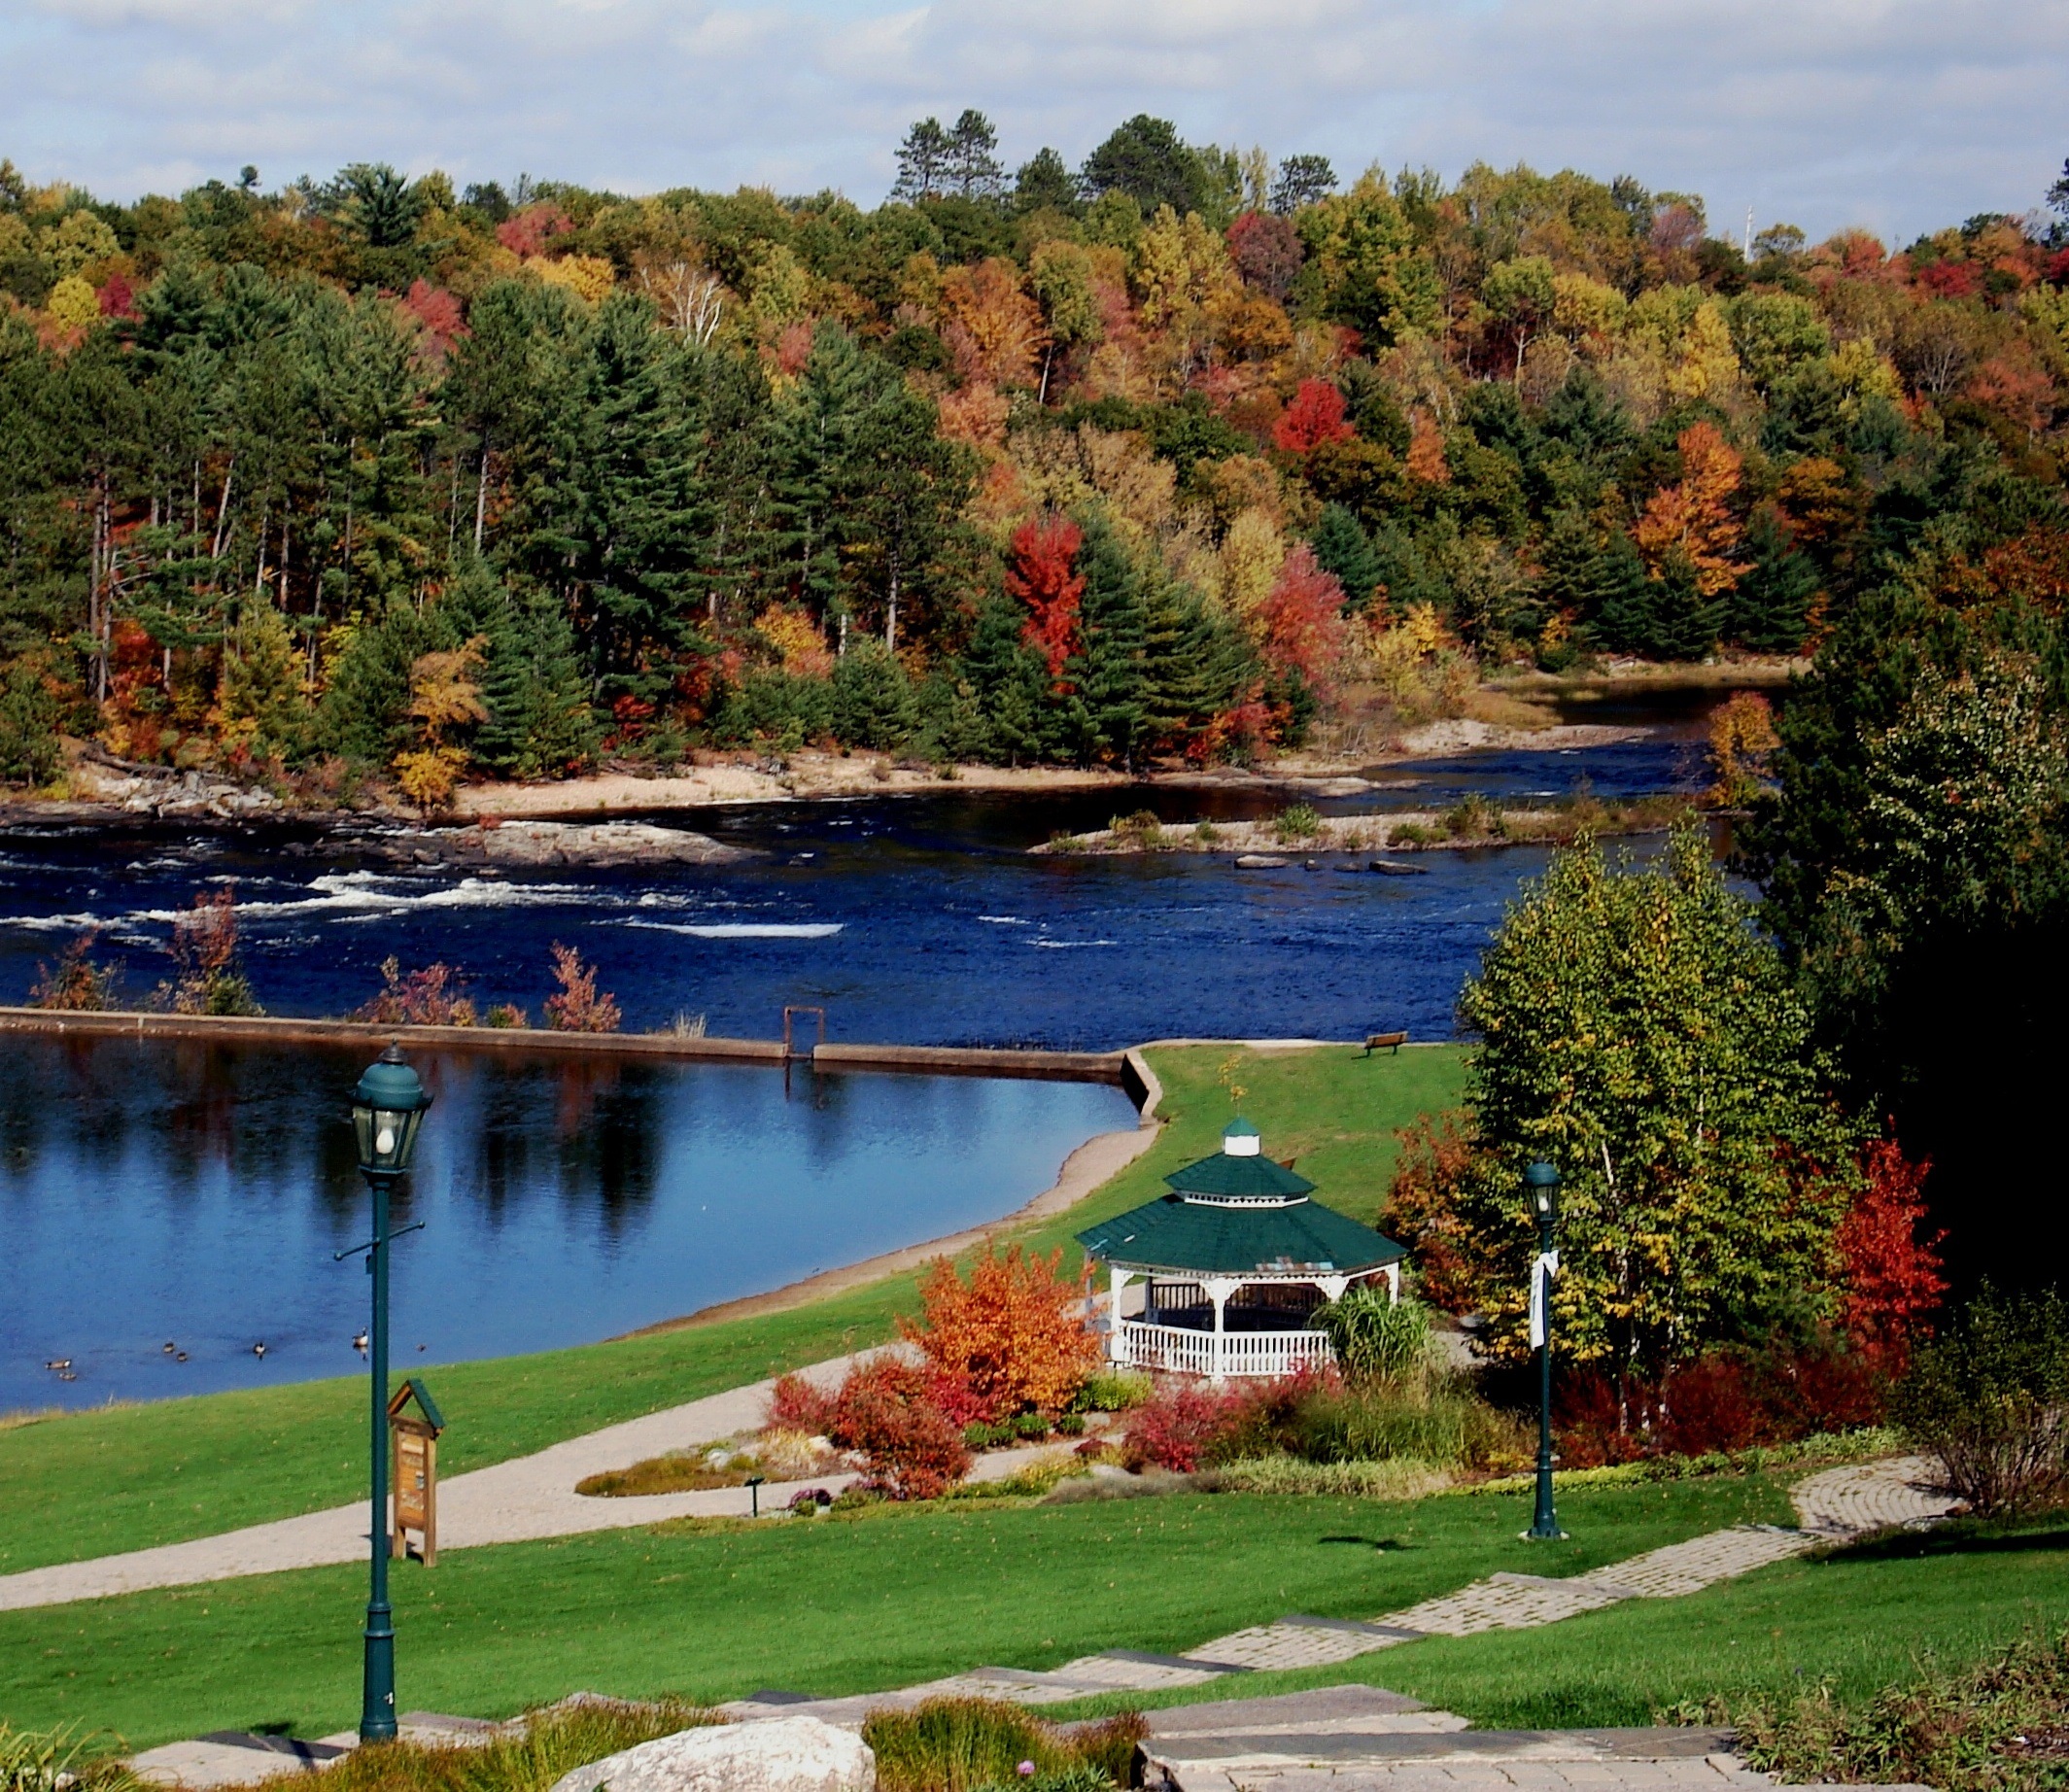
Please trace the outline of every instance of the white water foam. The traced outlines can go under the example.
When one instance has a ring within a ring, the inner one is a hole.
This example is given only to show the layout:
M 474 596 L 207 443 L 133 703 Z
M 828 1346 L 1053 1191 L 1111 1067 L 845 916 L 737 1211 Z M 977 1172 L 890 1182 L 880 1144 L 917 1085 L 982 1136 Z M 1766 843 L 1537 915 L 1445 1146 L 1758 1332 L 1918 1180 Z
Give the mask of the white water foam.
M 1031 943 L 1039 949 L 1073 949 L 1088 948 L 1109 948 L 1118 946 L 1118 941 L 1107 939 L 1081 941 L 1071 941 L 1041 939 Z
M 975 917 L 980 922 L 1003 926 L 1027 926 L 1033 924 L 1028 920 L 1019 916 L 992 914 L 980 914 Z
M 644 930 L 662 931 L 703 939 L 734 939 L 756 938 L 786 939 L 817 939 L 836 935 L 844 930 L 845 923 L 833 922 L 808 923 L 764 923 L 742 922 L 709 923 L 672 923 L 628 919 L 622 925 Z

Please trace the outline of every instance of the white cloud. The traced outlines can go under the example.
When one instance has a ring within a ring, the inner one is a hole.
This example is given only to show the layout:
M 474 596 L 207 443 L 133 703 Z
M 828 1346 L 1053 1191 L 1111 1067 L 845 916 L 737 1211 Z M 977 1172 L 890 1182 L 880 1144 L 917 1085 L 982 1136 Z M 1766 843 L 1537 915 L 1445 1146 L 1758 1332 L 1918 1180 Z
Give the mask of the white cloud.
M 36 178 L 76 180 L 117 197 L 259 164 L 267 183 L 366 157 L 480 180 L 532 172 L 629 190 L 767 181 L 788 191 L 836 185 L 868 204 L 887 186 L 896 139 L 913 117 L 980 105 L 998 121 L 1009 161 L 1051 142 L 1074 160 L 1135 111 L 1171 116 L 1190 138 L 1328 154 L 1341 171 L 1427 162 L 1454 176 L 1471 159 L 1567 166 L 1706 193 L 1716 220 L 1791 218 L 1815 233 L 1861 221 L 1898 238 L 1980 211 L 2031 206 L 2069 150 L 2058 99 L 2069 84 L 2069 10 L 2054 0 L 791 0 L 784 6 L 670 0 L 9 0 L 0 6 L 0 58 L 37 76 L 14 86 L 5 152 Z

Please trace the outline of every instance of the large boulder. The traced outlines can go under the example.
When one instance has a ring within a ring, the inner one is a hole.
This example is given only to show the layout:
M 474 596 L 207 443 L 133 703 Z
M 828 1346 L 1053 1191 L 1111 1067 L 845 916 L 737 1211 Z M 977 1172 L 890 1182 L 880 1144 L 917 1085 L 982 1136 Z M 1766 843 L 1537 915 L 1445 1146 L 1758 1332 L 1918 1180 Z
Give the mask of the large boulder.
M 876 1792 L 875 1754 L 857 1736 L 807 1715 L 695 1728 L 629 1748 L 562 1775 L 550 1792 Z

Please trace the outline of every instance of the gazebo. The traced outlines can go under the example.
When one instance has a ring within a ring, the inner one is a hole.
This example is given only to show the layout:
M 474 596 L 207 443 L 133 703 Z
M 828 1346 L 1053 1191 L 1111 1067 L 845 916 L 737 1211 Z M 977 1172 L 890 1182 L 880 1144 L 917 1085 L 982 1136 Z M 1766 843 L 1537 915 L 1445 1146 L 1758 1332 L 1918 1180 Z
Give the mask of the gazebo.
M 1312 1312 L 1359 1282 L 1384 1275 L 1392 1298 L 1398 1299 L 1403 1246 L 1310 1198 L 1314 1184 L 1265 1155 L 1258 1129 L 1238 1117 L 1224 1131 L 1221 1151 L 1165 1178 L 1171 1192 L 1076 1235 L 1090 1257 L 1106 1264 L 1110 1278 L 1108 1357 L 1117 1365 L 1208 1376 L 1279 1375 L 1332 1360 L 1328 1336 L 1307 1327 Z M 1135 1312 L 1124 1311 L 1129 1289 L 1139 1281 L 1142 1291 Z

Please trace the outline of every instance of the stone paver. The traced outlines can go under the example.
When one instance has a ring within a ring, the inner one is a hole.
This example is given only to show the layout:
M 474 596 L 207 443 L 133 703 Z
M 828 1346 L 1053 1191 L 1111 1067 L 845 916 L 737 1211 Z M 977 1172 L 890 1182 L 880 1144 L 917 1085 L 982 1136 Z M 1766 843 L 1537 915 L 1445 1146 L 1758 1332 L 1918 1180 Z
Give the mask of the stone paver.
M 1429 1634 L 1462 1637 L 1490 1630 L 1536 1627 L 1613 1603 L 1629 1596 L 1621 1591 L 1579 1578 L 1558 1579 L 1500 1572 L 1460 1591 L 1388 1615 L 1379 1622 Z
M 1820 1541 L 1895 1527 L 1919 1528 L 1948 1515 L 1957 1502 L 1935 1483 L 1935 1467 L 1925 1458 L 1905 1457 L 1826 1471 L 1803 1481 L 1792 1492 L 1803 1529 L 1820 1534 Z
M 1680 1597 L 1807 1550 L 1825 1539 L 1779 1527 L 1751 1525 L 1736 1527 L 1651 1551 L 1580 1577 L 1585 1583 L 1624 1597 L 1664 1598 Z

